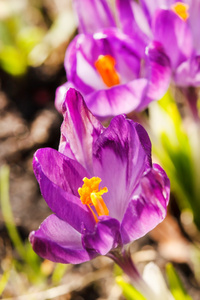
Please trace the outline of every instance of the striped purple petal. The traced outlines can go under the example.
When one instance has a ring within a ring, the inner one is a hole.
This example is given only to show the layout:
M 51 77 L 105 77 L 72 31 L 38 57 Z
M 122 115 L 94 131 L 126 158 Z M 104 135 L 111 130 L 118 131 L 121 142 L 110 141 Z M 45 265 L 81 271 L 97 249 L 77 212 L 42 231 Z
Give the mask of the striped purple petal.
M 121 229 L 122 239 L 123 243 L 128 243 L 141 237 L 158 225 L 166 216 L 168 202 L 169 200 L 170 183 L 168 178 L 166 174 L 162 168 L 158 165 L 154 165 L 141 179 L 140 183 L 137 188 L 134 192 L 132 200 L 130 201 L 121 224 Z
M 40 186 L 41 193 L 51 210 L 61 219 L 67 222 L 78 231 L 80 232 L 83 224 L 90 229 L 94 227 L 94 219 L 89 209 L 79 201 L 78 188 L 82 186 L 82 179 L 89 176 L 86 170 L 76 161 L 72 160 L 55 150 L 50 148 L 38 149 L 34 156 L 33 165 L 33 170 Z
M 31 232 L 29 238 L 32 245 L 33 249 L 37 254 L 43 258 L 59 263 L 67 263 L 78 264 L 89 260 L 93 258 L 98 255 L 93 251 L 88 251 L 83 248 L 82 243 L 82 239 L 81 234 L 72 227 L 67 223 L 60 219 L 55 215 L 51 215 L 45 219 L 38 230 Z
M 99 30 L 104 28 L 115 27 L 116 25 L 112 12 L 106 0 L 74 0 L 73 2 L 76 13 L 77 13 L 79 26 L 79 32 L 88 33 L 93 33 Z

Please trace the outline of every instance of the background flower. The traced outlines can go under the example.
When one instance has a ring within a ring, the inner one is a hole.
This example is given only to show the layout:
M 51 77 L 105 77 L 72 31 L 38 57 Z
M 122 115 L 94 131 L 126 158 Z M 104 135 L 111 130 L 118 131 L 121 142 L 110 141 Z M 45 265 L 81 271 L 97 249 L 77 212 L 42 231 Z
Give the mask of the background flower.
M 69 87 L 75 87 L 84 95 L 86 103 L 90 110 L 97 116 L 101 118 L 108 118 L 123 113 L 129 113 L 134 110 L 139 111 L 145 108 L 153 100 L 161 98 L 168 87 L 171 74 L 169 61 L 164 52 L 162 46 L 158 43 L 151 43 L 146 49 L 146 54 L 138 50 L 138 45 L 137 40 L 130 39 L 127 35 L 124 35 L 119 29 L 106 29 L 92 35 L 88 34 L 80 34 L 73 40 L 67 50 L 65 60 L 65 66 L 68 82 L 57 89 L 55 103 L 58 110 L 61 111 L 66 92 Z
M 74 0 L 73 2 L 74 6 L 74 10 L 77 16 L 78 25 L 79 33 L 94 33 L 102 29 L 113 27 L 116 27 L 116 23 L 112 12 L 107 1 L 105 0 Z
M 173 80 L 177 86 L 185 87 L 190 86 L 198 86 L 200 83 L 200 63 L 199 56 L 200 52 L 199 33 L 197 28 L 199 28 L 199 20 L 200 6 L 199 2 L 195 0 L 178 2 L 173 0 L 157 1 L 150 3 L 151 1 L 141 0 L 139 4 L 131 0 L 117 0 L 118 11 L 122 29 L 127 34 L 135 38 L 136 34 L 147 44 L 153 40 L 159 42 L 164 48 L 164 50 L 170 60 L 172 71 Z

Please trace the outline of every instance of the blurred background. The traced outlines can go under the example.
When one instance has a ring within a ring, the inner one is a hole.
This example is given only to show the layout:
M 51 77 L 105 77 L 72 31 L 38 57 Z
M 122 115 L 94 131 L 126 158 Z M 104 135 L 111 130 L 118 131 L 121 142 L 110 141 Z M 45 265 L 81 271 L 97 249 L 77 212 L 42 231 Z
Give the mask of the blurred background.
M 125 299 L 123 288 L 127 278 L 122 280 L 121 272 L 108 258 L 100 257 L 90 262 L 75 266 L 55 264 L 49 261 L 40 259 L 33 251 L 28 241 L 29 232 L 37 228 L 40 224 L 51 212 L 41 196 L 38 185 L 32 170 L 32 158 L 35 151 L 39 148 L 48 146 L 57 149 L 59 141 L 62 118 L 54 107 L 55 89 L 67 80 L 63 64 L 67 46 L 77 32 L 76 23 L 70 0 L 0 0 L 0 186 L 0 299 L 66 299 L 82 300 Z M 149 234 L 143 238 L 133 243 L 131 251 L 134 261 L 141 272 L 146 264 L 153 261 L 161 270 L 166 280 L 170 278 L 167 263 L 172 263 L 181 282 L 188 294 L 194 299 L 200 299 L 200 232 L 199 165 L 199 147 L 198 129 L 193 130 L 193 136 L 188 131 L 188 123 L 193 129 L 193 123 L 185 117 L 184 125 L 174 100 L 175 95 L 180 100 L 182 96 L 172 89 L 160 102 L 150 105 L 149 110 L 143 113 L 140 117 L 144 122 L 153 144 L 154 161 L 158 159 L 170 178 L 172 185 L 172 192 L 168 215 L 165 221 Z M 192 299 L 181 296 L 175 299 Z M 129 296 L 126 299 L 140 299 Z M 165 125 L 157 127 L 157 123 Z

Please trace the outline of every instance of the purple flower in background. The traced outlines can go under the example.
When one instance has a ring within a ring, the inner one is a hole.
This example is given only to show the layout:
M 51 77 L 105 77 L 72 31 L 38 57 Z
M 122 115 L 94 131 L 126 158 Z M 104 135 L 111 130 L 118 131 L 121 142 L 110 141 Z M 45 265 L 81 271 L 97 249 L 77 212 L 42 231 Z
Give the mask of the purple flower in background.
M 104 29 L 112 27 L 116 27 L 116 23 L 112 12 L 107 1 L 105 0 L 73 0 L 74 8 L 74 10 L 77 16 L 79 33 L 93 33 L 97 32 L 101 29 Z
M 106 255 L 111 257 L 120 264 L 118 258 L 113 254 L 116 249 L 122 249 L 124 245 L 142 237 L 164 219 L 169 198 L 170 184 L 165 172 L 159 165 L 151 163 L 151 145 L 148 135 L 141 125 L 130 120 L 121 115 L 113 118 L 108 128 L 103 127 L 87 108 L 80 93 L 73 89 L 69 89 L 63 104 L 63 113 L 64 119 L 61 129 L 61 136 L 59 151 L 49 148 L 40 149 L 34 154 L 33 167 L 35 175 L 39 183 L 42 195 L 54 214 L 50 215 L 41 225 L 39 229 L 30 234 L 30 241 L 35 252 L 42 257 L 56 262 L 77 264 L 91 259 L 99 255 Z M 121 266 L 129 273 L 134 272 L 129 270 L 128 256 L 121 261 Z
M 163 47 L 165 52 L 170 60 L 170 64 L 172 69 L 172 76 L 174 81 L 177 86 L 182 87 L 196 86 L 200 85 L 200 33 L 200 2 L 195 0 L 188 1 L 162 0 L 154 1 L 140 0 L 140 5 L 134 1 L 130 0 L 117 0 L 118 12 L 123 32 L 134 38 L 136 34 L 143 39 L 147 46 L 150 41 L 159 42 Z
M 161 98 L 168 87 L 171 75 L 171 71 L 169 61 L 164 52 L 160 43 L 150 43 L 146 49 L 146 53 L 139 50 L 137 41 L 129 37 L 116 28 L 109 28 L 93 34 L 80 34 L 72 41 L 67 50 L 65 60 L 65 65 L 68 81 L 63 85 L 57 89 L 55 103 L 57 109 L 61 111 L 65 95 L 69 87 L 73 87 L 80 91 L 84 97 L 87 105 L 93 114 L 101 118 L 108 118 L 123 113 L 129 113 L 134 110 L 139 111 L 145 108 L 153 100 Z

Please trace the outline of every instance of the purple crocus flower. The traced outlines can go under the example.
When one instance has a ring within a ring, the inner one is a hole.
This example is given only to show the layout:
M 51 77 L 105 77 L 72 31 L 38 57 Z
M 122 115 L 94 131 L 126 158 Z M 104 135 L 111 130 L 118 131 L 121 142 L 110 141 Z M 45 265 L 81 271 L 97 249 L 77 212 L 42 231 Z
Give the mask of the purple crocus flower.
M 130 0 L 117 0 L 118 11 L 123 31 L 130 36 L 135 36 L 135 28 L 137 28 L 138 35 L 143 37 L 147 45 L 151 41 L 159 42 L 163 47 L 165 52 L 170 60 L 170 63 L 172 70 L 173 79 L 176 85 L 180 87 L 187 87 L 191 86 L 195 87 L 200 85 L 200 41 L 199 37 L 200 19 L 200 2 L 195 0 L 187 1 L 163 0 L 154 1 L 144 0 L 140 0 L 140 5 L 134 1 Z
M 78 34 L 67 49 L 65 60 L 65 66 L 68 82 L 57 89 L 55 103 L 57 109 L 61 111 L 65 95 L 69 87 L 74 87 L 82 93 L 88 107 L 92 113 L 100 118 L 108 118 L 123 113 L 129 113 L 134 110 L 139 111 L 145 108 L 153 100 L 161 98 L 168 87 L 171 75 L 171 71 L 168 58 L 166 56 L 161 45 L 157 42 L 149 44 L 146 50 L 146 55 L 138 49 L 137 40 L 133 40 L 116 28 L 102 30 L 94 34 Z
M 123 32 L 133 38 L 136 38 L 136 34 L 147 46 L 150 41 L 157 42 L 162 45 L 166 54 L 169 59 L 172 72 L 172 78 L 175 85 L 183 94 L 190 108 L 194 118 L 199 122 L 199 115 L 197 107 L 198 96 L 198 92 L 196 89 L 200 84 L 200 41 L 199 37 L 200 31 L 200 2 L 197 0 L 184 1 L 168 0 L 156 0 L 158 1 L 140 0 L 140 4 L 139 4 L 132 0 L 116 0 L 121 25 Z
M 87 108 L 81 94 L 73 89 L 69 89 L 63 104 L 63 113 L 64 119 L 61 129 L 61 136 L 59 151 L 49 148 L 40 149 L 34 154 L 33 167 L 35 175 L 39 183 L 42 195 L 53 212 L 41 225 L 39 229 L 30 233 L 30 241 L 35 252 L 42 257 L 55 262 L 76 264 L 87 261 L 99 255 L 106 255 L 112 258 L 130 275 L 135 272 L 128 256 L 120 256 L 120 250 L 125 245 L 143 236 L 164 219 L 169 199 L 170 185 L 168 177 L 162 168 L 156 164 L 152 164 L 151 157 L 151 144 L 148 136 L 143 127 L 122 115 L 113 118 L 108 128 L 103 127 Z

